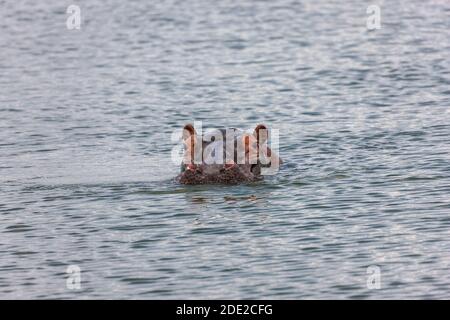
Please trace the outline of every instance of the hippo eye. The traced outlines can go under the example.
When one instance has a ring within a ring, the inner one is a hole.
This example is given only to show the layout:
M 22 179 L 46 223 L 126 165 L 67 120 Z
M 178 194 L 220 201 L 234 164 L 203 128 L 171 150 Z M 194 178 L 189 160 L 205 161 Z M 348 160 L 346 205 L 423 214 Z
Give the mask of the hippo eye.
M 251 166 L 251 170 L 250 171 L 255 175 L 259 175 L 260 173 L 260 165 L 258 164 L 254 164 Z

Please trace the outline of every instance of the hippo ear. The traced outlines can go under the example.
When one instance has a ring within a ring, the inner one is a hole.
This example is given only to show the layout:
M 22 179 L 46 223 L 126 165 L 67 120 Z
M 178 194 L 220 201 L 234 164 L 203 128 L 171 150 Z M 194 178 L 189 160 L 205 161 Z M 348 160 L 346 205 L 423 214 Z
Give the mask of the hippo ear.
M 253 135 L 257 138 L 258 144 L 258 145 L 263 144 L 267 141 L 268 137 L 268 131 L 267 127 L 263 124 L 258 124 L 255 129 Z
M 184 161 L 185 164 L 193 163 L 194 159 L 195 149 L 195 144 L 196 136 L 197 134 L 193 125 L 191 124 L 186 124 L 183 129 L 183 132 L 182 137 L 185 148 L 185 152 Z
M 195 137 L 196 133 L 196 131 L 193 125 L 191 124 L 186 124 L 183 129 L 183 140 L 185 140 L 193 136 Z

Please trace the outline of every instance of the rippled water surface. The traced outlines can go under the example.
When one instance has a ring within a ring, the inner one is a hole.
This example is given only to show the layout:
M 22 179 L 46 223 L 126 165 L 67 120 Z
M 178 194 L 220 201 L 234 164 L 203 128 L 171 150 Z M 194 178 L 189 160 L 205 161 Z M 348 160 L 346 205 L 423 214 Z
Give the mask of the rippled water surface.
M 78 1 L 82 18 L 80 31 L 66 29 L 67 3 L 52 1 L 0 1 L 0 298 L 233 298 L 450 298 L 450 3 L 446 1 L 283 1 Z M 201 120 L 205 128 L 233 126 L 250 129 L 260 122 L 280 130 L 280 153 L 285 162 L 279 174 L 260 183 L 232 186 L 181 186 L 172 181 L 180 167 L 171 161 L 171 134 L 186 123 Z M 366 8 L 371 4 L 381 5 L 381 30 L 366 30 Z M 70 290 L 66 285 L 68 265 L 81 267 L 81 290 Z M 381 274 L 380 290 L 367 288 L 368 266 L 378 266 Z

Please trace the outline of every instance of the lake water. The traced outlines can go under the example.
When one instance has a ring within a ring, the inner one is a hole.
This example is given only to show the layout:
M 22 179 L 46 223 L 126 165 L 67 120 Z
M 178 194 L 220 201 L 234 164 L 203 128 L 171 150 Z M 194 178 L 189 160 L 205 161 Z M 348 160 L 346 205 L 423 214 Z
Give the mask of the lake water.
M 66 25 L 68 2 L 0 0 L 0 298 L 89 299 L 96 298 L 161 299 L 170 298 L 335 299 L 450 298 L 450 3 L 444 0 L 424 1 L 287 1 L 77 1 L 81 9 L 81 30 L 69 30 Z M 204 128 L 227 127 L 252 128 L 260 122 L 280 131 L 280 154 L 285 163 L 277 175 L 255 184 L 231 186 L 181 186 L 173 181 L 180 168 L 171 161 L 171 133 L 194 121 L 202 121 Z M 381 30 L 367 30 L 367 5 L 381 5 Z M 73 265 L 81 269 L 80 290 L 67 286 L 67 267 Z M 380 290 L 366 285 L 377 275 Z

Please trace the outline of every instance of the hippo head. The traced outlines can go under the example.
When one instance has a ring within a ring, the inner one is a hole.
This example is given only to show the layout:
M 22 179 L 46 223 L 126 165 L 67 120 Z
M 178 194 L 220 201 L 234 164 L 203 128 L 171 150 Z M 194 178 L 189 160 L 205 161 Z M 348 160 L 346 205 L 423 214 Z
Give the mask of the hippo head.
M 272 152 L 267 145 L 268 135 L 268 131 L 265 125 L 260 124 L 250 133 L 234 128 L 213 130 L 199 136 L 191 123 L 184 126 L 183 132 L 184 154 L 181 166 L 181 172 L 177 179 L 181 184 L 210 184 L 214 183 L 229 184 L 257 181 L 262 179 L 261 168 L 270 166 L 275 162 L 277 166 L 282 160 Z

